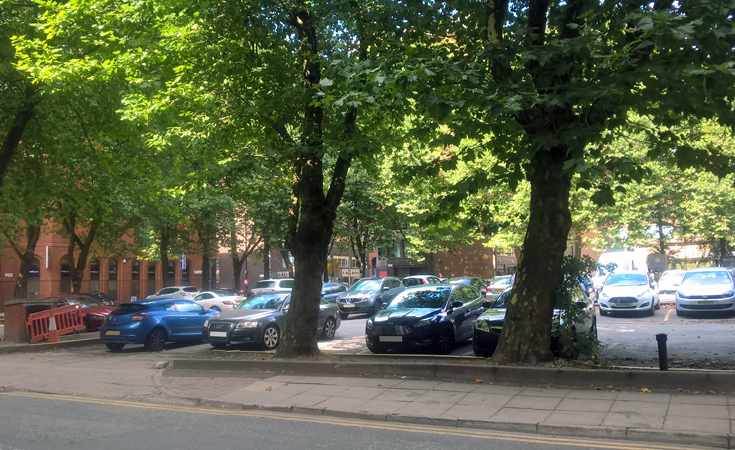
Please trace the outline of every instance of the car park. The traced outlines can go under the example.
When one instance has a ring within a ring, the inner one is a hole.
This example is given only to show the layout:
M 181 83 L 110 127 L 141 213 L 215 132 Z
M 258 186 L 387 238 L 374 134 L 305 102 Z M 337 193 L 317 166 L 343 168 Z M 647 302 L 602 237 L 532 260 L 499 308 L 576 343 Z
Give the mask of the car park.
M 496 300 L 487 302 L 483 305 L 488 309 L 475 321 L 473 333 L 473 351 L 476 356 L 487 357 L 492 356 L 498 344 L 503 327 L 508 304 L 512 300 L 512 286 L 507 288 Z M 570 294 L 575 307 L 581 311 L 579 322 L 573 326 L 574 333 L 587 333 L 596 340 L 597 336 L 597 321 L 594 304 L 580 288 L 574 288 Z M 552 326 L 554 330 L 551 344 L 553 353 L 559 354 L 562 350 L 558 329 L 563 323 L 562 312 L 559 305 L 555 305 Z
M 495 276 L 486 287 L 486 298 L 491 300 L 495 300 L 505 289 L 511 285 L 512 281 L 512 275 Z
M 402 284 L 406 287 L 434 284 L 441 284 L 442 282 L 439 278 L 432 275 L 413 275 L 405 277 L 401 280 Z
M 732 277 L 727 268 L 717 267 L 715 268 L 708 268 L 690 269 L 683 278 L 680 286 L 675 295 L 676 314 L 680 316 L 684 316 L 693 313 L 712 311 L 735 311 L 735 288 Z
M 57 307 L 61 307 L 71 305 L 80 305 L 85 315 L 82 319 L 85 329 L 83 332 L 90 332 L 99 330 L 100 326 L 108 315 L 116 308 L 113 306 L 105 305 L 102 301 L 89 295 L 75 295 L 64 295 L 49 297 L 43 300 L 55 299 L 57 302 Z
M 216 348 L 222 348 L 229 344 L 255 344 L 267 350 L 274 350 L 279 346 L 290 303 L 290 293 L 263 293 L 251 297 L 242 302 L 234 310 L 223 312 L 221 316 L 209 319 L 203 325 L 201 331 L 204 341 L 209 343 Z M 316 334 L 331 340 L 341 323 L 339 311 L 336 305 L 321 298 Z
M 294 278 L 283 278 L 281 279 L 273 279 L 261 280 L 257 282 L 250 292 L 250 295 L 255 295 L 263 293 L 271 292 L 284 291 L 291 291 L 294 285 Z
M 675 303 L 675 294 L 679 287 L 683 278 L 686 273 L 686 270 L 667 270 L 661 274 L 658 282 L 659 296 L 659 300 L 663 303 Z
M 461 284 L 468 285 L 472 286 L 476 288 L 485 296 L 487 289 L 487 283 L 483 278 L 468 276 L 463 277 L 455 277 L 449 278 L 446 282 L 449 284 Z
M 100 340 L 112 351 L 118 351 L 129 344 L 142 344 L 150 351 L 162 351 L 167 342 L 182 341 L 202 341 L 202 328 L 206 320 L 216 316 L 221 312 L 208 309 L 188 299 L 160 299 L 158 300 L 147 300 L 123 304 L 109 314 L 100 329 Z
M 600 315 L 604 316 L 610 313 L 628 311 L 639 311 L 654 316 L 654 310 L 660 309 L 660 305 L 657 288 L 655 284 L 646 273 L 633 271 L 616 271 L 607 277 L 599 292 L 598 299 Z
M 331 303 L 336 303 L 337 300 L 342 293 L 347 291 L 349 289 L 346 285 L 339 283 L 325 283 L 322 285 L 321 294 L 322 298 Z
M 223 290 L 214 290 L 212 291 L 207 291 L 201 292 L 191 299 L 205 308 L 221 311 L 232 309 L 241 301 L 246 297 L 238 295 L 232 295 L 229 291 Z
M 431 349 L 441 354 L 449 353 L 456 343 L 472 337 L 474 322 L 483 310 L 483 298 L 479 290 L 474 287 L 461 284 L 450 285 L 442 284 L 407 288 L 396 296 L 383 310 L 366 321 L 366 345 L 371 352 L 382 353 L 392 349 Z
M 382 278 L 364 278 L 359 280 L 352 285 L 349 290 L 340 295 L 336 302 L 343 318 L 345 318 L 350 314 L 359 314 L 364 313 L 372 315 L 381 309 L 388 302 L 405 288 L 397 277 L 384 277 Z
M 161 289 L 154 294 L 147 297 L 146 300 L 151 300 L 171 298 L 192 298 L 200 292 L 198 288 L 194 286 L 173 286 L 167 287 Z

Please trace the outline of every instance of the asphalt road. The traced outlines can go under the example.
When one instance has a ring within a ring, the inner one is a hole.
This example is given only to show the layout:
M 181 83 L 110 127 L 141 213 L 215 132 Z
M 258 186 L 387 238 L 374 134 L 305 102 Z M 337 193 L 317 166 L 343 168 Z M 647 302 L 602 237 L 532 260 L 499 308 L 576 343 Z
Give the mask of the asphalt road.
M 72 396 L 12 392 L 0 394 L 0 449 L 29 450 L 169 449 L 186 450 L 247 448 L 252 449 L 296 449 L 301 450 L 358 448 L 362 450 L 372 450 L 451 448 L 455 450 L 483 449 L 536 450 L 600 448 L 628 450 L 657 449 L 679 449 L 684 447 L 554 436 L 513 434 L 487 431 L 392 423 L 369 422 L 332 417 L 301 416 L 293 414 L 196 407 L 146 404 L 137 402 L 90 399 Z

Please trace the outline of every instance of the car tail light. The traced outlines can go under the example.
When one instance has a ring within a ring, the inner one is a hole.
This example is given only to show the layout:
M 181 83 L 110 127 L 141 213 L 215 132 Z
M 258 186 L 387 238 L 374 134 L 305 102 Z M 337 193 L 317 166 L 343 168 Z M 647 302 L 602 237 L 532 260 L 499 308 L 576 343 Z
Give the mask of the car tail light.
M 130 317 L 130 321 L 141 321 L 149 317 L 149 314 L 142 313 L 140 314 L 136 314 Z
M 222 301 L 223 304 L 229 306 L 234 306 L 235 304 L 234 302 L 230 301 Z
M 486 286 L 486 291 L 487 293 L 491 293 L 492 291 L 492 289 L 490 285 Z

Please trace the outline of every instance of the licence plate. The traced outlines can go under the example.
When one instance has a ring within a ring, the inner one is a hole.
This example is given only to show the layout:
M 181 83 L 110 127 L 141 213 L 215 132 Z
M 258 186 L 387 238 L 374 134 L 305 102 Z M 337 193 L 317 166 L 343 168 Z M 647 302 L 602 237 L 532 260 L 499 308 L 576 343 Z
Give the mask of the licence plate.
M 379 336 L 379 341 L 382 342 L 402 342 L 403 339 L 402 336 Z
M 697 301 L 697 304 L 704 305 L 712 305 L 716 303 L 712 300 L 699 300 L 701 301 Z
M 226 338 L 227 336 L 227 332 L 215 331 L 210 331 L 209 335 L 211 336 L 209 337 L 215 337 Z
M 354 308 L 355 306 L 354 304 L 346 303 L 342 305 L 344 309 L 345 308 Z
M 120 335 L 120 331 L 106 331 L 105 335 L 108 336 L 116 336 Z

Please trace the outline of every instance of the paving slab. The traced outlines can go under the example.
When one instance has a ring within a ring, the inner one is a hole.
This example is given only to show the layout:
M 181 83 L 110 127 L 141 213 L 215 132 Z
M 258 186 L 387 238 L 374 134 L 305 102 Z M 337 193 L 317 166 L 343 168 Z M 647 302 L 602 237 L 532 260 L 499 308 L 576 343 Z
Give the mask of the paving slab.
M 491 421 L 511 423 L 528 424 L 537 424 L 546 420 L 552 412 L 551 410 L 527 409 L 522 408 L 502 407 L 491 419 Z
M 555 409 L 561 411 L 576 411 L 589 413 L 594 412 L 606 413 L 609 412 L 614 402 L 613 400 L 595 399 L 585 399 L 565 398 L 557 405 Z
M 728 418 L 729 412 L 728 407 L 723 405 L 706 405 L 682 403 L 671 403 L 667 411 L 667 417 L 676 416 L 681 416 L 695 418 Z
M 569 425 L 573 424 L 576 426 L 597 426 L 601 425 L 607 413 L 603 412 L 575 411 L 576 410 L 555 410 L 541 423 L 548 425 Z
M 562 398 L 554 397 L 538 397 L 517 395 L 506 403 L 505 407 L 510 408 L 522 408 L 528 410 L 554 410 L 562 400 Z
M 410 403 L 410 402 L 399 401 L 381 400 L 377 399 L 369 400 L 358 407 L 358 412 L 366 412 L 371 414 L 386 415 L 393 414 Z
M 451 407 L 442 413 L 439 417 L 454 419 L 463 419 L 490 420 L 502 407 L 502 405 L 495 405 L 489 404 L 485 405 L 481 408 L 477 408 L 477 405 L 459 404 Z
M 493 405 L 497 405 L 501 407 L 508 403 L 513 397 L 512 395 L 490 394 L 474 392 L 465 396 L 457 404 L 466 405 L 479 405 L 483 408 Z
M 629 411 L 625 412 L 615 412 L 607 413 L 601 424 L 602 426 L 615 427 L 636 428 L 657 429 L 661 429 L 665 418 L 661 416 L 655 416 L 645 415 Z
M 730 431 L 730 420 L 726 419 L 710 418 L 704 418 L 693 416 L 688 417 L 678 416 L 667 416 L 663 425 L 663 430 L 668 430 L 683 431 L 710 434 L 728 434 Z

